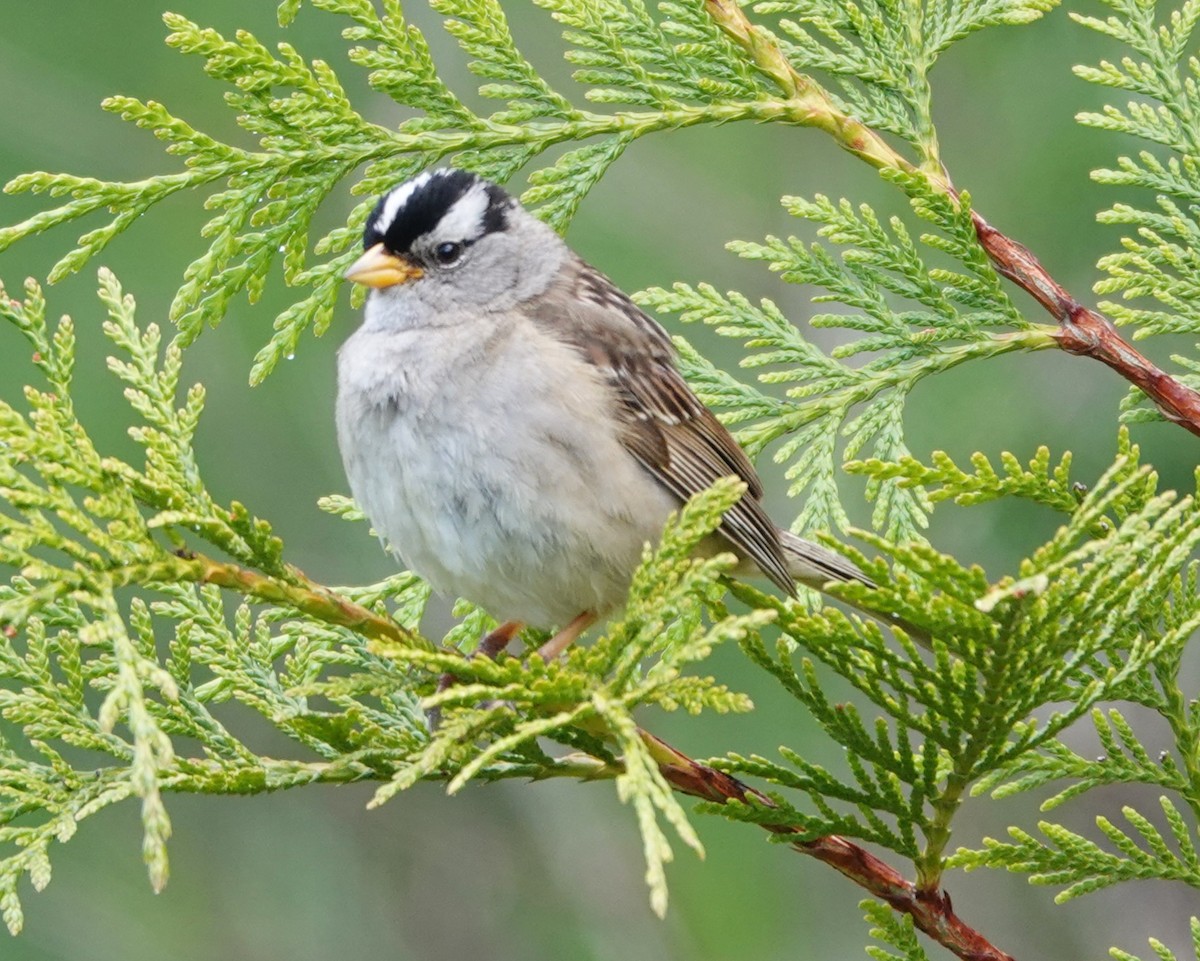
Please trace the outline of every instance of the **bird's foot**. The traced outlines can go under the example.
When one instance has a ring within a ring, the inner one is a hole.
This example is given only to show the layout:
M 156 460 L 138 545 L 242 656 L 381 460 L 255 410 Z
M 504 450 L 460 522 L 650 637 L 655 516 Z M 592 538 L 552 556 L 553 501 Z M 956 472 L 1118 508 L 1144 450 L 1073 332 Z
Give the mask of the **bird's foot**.
M 483 636 L 469 658 L 483 654 L 494 661 L 504 650 L 524 625 L 520 622 L 508 620 Z M 445 672 L 439 679 L 435 692 L 440 694 L 459 682 L 457 676 L 450 672 Z M 434 707 L 425 712 L 430 731 L 436 731 L 441 721 L 441 707 Z

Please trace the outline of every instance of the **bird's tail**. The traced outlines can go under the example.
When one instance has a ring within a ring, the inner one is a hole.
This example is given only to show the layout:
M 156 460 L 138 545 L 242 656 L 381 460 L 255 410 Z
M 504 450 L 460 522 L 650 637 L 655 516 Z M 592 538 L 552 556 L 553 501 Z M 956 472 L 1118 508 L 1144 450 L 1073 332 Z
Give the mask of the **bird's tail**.
M 877 586 L 845 557 L 823 546 L 804 539 L 782 528 L 779 532 L 790 575 L 799 583 L 819 590 L 830 581 L 856 582 L 871 588 Z
M 799 583 L 821 591 L 831 581 L 857 583 L 873 588 L 878 586 L 846 558 L 823 546 L 806 540 L 782 528 L 779 533 L 790 575 Z M 844 603 L 886 625 L 899 627 L 917 643 L 927 648 L 932 644 L 929 632 L 896 615 L 874 610 L 865 604 L 839 598 Z

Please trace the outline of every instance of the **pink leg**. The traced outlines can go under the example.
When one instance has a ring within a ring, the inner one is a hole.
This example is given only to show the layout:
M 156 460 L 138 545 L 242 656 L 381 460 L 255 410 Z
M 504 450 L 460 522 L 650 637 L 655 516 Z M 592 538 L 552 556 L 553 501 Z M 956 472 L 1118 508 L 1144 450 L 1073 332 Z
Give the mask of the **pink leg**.
M 597 615 L 589 611 L 585 611 L 576 617 L 538 650 L 538 654 L 544 661 L 548 662 L 557 658 L 589 627 L 597 620 Z

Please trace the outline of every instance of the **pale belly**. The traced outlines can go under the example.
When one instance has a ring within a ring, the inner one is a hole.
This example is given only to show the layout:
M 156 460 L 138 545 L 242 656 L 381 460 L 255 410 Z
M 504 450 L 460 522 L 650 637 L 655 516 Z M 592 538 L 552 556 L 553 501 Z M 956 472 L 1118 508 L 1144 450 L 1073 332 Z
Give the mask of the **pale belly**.
M 547 364 L 545 343 L 535 352 L 530 338 L 508 337 L 499 349 L 507 353 L 502 362 L 469 365 L 475 376 L 463 377 L 466 347 L 453 331 L 374 334 L 362 330 L 344 345 L 339 360 L 338 433 L 351 490 L 379 533 L 409 568 L 427 579 L 439 593 L 468 598 L 498 618 L 549 628 L 563 625 L 585 610 L 604 616 L 621 605 L 645 544 L 656 539 L 676 501 L 626 451 L 609 425 L 610 394 L 598 376 L 567 347 L 556 345 Z

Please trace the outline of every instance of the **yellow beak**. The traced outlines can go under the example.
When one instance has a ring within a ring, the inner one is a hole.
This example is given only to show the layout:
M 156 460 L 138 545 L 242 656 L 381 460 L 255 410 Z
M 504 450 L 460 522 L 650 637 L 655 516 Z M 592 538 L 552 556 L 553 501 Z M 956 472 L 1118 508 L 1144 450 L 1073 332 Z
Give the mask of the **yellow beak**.
M 382 242 L 370 248 L 344 272 L 345 279 L 374 288 L 383 288 L 404 283 L 422 276 L 423 271 L 420 267 L 408 260 L 388 252 Z

